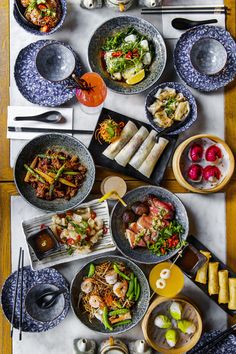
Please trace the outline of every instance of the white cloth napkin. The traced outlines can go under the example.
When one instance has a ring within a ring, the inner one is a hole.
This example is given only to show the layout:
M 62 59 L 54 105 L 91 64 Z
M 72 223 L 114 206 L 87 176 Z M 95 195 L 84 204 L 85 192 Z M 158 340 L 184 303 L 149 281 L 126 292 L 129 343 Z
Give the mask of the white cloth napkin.
M 180 14 L 182 13 L 174 14 L 166 14 L 166 13 L 162 15 L 163 33 L 163 35 L 165 39 L 174 39 L 179 38 L 181 34 L 185 32 L 181 30 L 177 30 L 172 27 L 171 23 L 174 18 L 185 18 L 191 20 L 200 20 L 217 19 L 218 22 L 215 24 L 210 24 L 225 28 L 225 14 Z
M 22 106 L 8 106 L 8 126 L 20 127 L 24 127 L 56 129 L 60 129 L 71 130 L 73 127 L 73 108 L 59 108 L 55 107 L 51 108 L 40 107 L 34 106 L 36 107 Z M 54 124 L 52 123 L 48 123 L 33 121 L 15 121 L 13 117 L 20 116 L 31 116 L 40 114 L 48 111 L 52 111 L 55 110 L 60 112 L 64 118 L 65 121 Z M 27 140 L 31 139 L 43 133 L 23 132 L 11 132 L 7 131 L 7 139 Z

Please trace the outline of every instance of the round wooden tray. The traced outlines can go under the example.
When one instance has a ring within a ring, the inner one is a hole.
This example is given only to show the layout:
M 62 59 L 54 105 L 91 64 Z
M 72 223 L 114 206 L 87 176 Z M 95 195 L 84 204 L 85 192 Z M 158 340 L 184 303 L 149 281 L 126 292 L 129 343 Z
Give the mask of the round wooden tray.
M 172 166 L 175 177 L 179 184 L 190 191 L 197 193 L 206 194 L 210 193 L 217 192 L 226 186 L 232 176 L 235 166 L 235 162 L 233 154 L 231 150 L 227 144 L 221 139 L 216 136 L 211 135 L 207 134 L 201 134 L 190 137 L 179 145 L 175 151 L 172 162 Z M 210 189 L 203 189 L 197 188 L 188 183 L 184 177 L 181 170 L 180 163 L 182 155 L 185 150 L 190 143 L 196 140 L 202 138 L 206 138 L 210 139 L 215 142 L 222 144 L 228 154 L 229 158 L 229 169 L 227 174 L 221 183 Z
M 199 311 L 195 305 L 188 299 L 185 297 L 179 296 L 172 299 L 161 297 L 157 297 L 150 306 L 143 320 L 142 325 L 142 329 L 144 337 L 147 342 L 152 348 L 161 353 L 172 354 L 182 354 L 192 349 L 197 343 L 201 336 L 202 330 L 202 320 Z M 174 348 L 169 347 L 165 340 L 164 336 L 166 329 L 160 329 L 154 325 L 154 321 L 155 317 L 159 314 L 166 314 L 171 301 L 176 301 L 181 303 L 183 307 L 183 319 L 187 319 L 192 321 L 196 326 L 197 330 L 192 336 L 181 333 L 178 342 Z

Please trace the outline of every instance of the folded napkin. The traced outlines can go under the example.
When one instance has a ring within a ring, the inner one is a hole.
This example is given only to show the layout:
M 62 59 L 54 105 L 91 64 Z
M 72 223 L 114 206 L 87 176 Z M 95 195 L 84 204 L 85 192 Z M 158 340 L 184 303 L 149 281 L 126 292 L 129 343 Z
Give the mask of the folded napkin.
M 185 14 L 181 13 L 171 14 L 164 13 L 162 16 L 163 33 L 163 37 L 166 39 L 174 39 L 179 38 L 182 33 L 185 31 L 181 30 L 177 30 L 172 27 L 171 23 L 174 18 L 185 18 L 191 20 L 202 20 L 217 19 L 218 22 L 214 24 L 209 24 L 219 26 L 225 28 L 225 14 Z M 160 15 L 155 15 L 158 16 Z
M 55 107 L 51 108 L 39 107 L 15 106 L 8 106 L 8 121 L 7 126 L 22 127 L 26 127 L 56 129 L 64 129 L 69 130 L 73 129 L 73 108 L 59 108 Z M 34 121 L 15 121 L 13 117 L 20 116 L 31 116 L 40 114 L 48 111 L 52 111 L 55 110 L 60 112 L 64 118 L 64 120 L 61 124 L 60 122 L 55 124 L 51 123 L 47 123 Z M 11 132 L 7 131 L 7 139 L 13 139 L 26 140 L 31 139 L 43 133 L 23 132 Z

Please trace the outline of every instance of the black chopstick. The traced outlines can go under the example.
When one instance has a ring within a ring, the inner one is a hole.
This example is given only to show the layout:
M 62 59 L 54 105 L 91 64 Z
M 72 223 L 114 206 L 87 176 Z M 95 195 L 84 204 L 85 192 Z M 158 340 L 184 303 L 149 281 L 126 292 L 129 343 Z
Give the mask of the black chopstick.
M 16 280 L 16 286 L 15 290 L 14 297 L 13 309 L 11 317 L 11 328 L 10 332 L 11 338 L 13 335 L 14 325 L 14 321 L 16 305 L 17 298 L 18 286 L 19 276 L 21 263 L 22 247 L 20 247 L 19 253 L 18 264 Z
M 153 9 L 162 11 L 175 10 L 185 10 L 183 9 L 190 10 L 203 10 L 208 9 L 213 10 L 226 9 L 228 8 L 223 5 L 215 5 L 217 6 L 212 5 L 200 6 L 196 5 L 190 6 L 184 6 L 178 5 L 180 6 L 164 6 L 154 7 Z M 142 8 L 142 10 L 146 9 L 148 8 Z
M 200 354 L 200 353 L 203 349 L 207 349 L 207 352 L 211 349 L 213 348 L 220 342 L 224 339 L 236 329 L 236 323 L 229 328 L 222 332 L 218 335 L 214 339 L 209 342 L 206 343 L 199 348 L 195 349 L 191 354 Z
M 20 315 L 19 332 L 19 339 L 21 342 L 22 338 L 22 319 L 23 301 L 23 284 L 24 268 L 24 250 L 22 250 L 21 265 L 21 279 L 20 296 Z
M 51 133 L 55 132 L 58 133 L 77 134 L 85 134 L 90 135 L 88 134 L 93 134 L 93 131 L 91 130 L 78 130 L 74 129 L 70 130 L 62 129 L 57 129 L 39 128 L 20 127 L 15 127 L 9 126 L 8 129 L 8 131 L 13 132 L 33 132 Z
M 175 11 L 163 11 L 165 12 L 160 11 L 156 11 L 156 9 L 152 9 L 150 8 L 144 11 L 144 8 L 141 12 L 141 14 L 146 15 L 153 15 L 153 14 L 157 15 L 174 14 L 224 14 L 227 12 L 224 10 L 220 10 L 214 11 L 210 10 L 198 11 L 187 10 Z

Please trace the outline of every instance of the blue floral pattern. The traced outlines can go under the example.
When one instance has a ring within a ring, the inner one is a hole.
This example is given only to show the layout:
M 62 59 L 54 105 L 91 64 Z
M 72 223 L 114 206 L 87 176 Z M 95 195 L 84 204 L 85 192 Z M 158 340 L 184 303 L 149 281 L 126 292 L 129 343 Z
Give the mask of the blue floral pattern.
M 180 38 L 176 45 L 174 52 L 174 62 L 175 68 L 180 78 L 190 86 L 201 91 L 210 92 L 225 86 L 233 80 L 236 74 L 236 44 L 229 32 L 222 28 L 214 26 L 201 25 L 203 26 L 198 26 L 185 32 Z M 190 52 L 194 43 L 200 39 L 209 37 L 218 40 L 225 48 L 227 52 L 227 62 L 225 67 L 222 71 L 215 75 L 208 76 L 197 71 L 192 65 L 190 57 Z
M 75 72 L 78 76 L 82 76 L 82 69 L 80 61 L 77 54 L 73 51 L 71 47 L 61 42 L 50 40 L 39 40 L 39 41 L 32 43 L 20 51 L 16 60 L 14 71 L 14 74 L 17 86 L 22 95 L 30 102 L 36 104 L 49 107 L 60 106 L 75 96 L 76 90 L 74 89 L 68 88 L 68 86 L 73 85 L 74 81 L 72 79 L 68 79 L 58 82 L 51 82 L 44 79 L 40 76 L 36 68 L 35 62 L 38 51 L 44 46 L 51 43 L 60 43 L 64 45 L 72 51 L 76 58 L 76 65 Z
M 197 345 L 192 350 L 188 352 L 189 354 L 193 353 L 202 354 L 235 354 L 236 350 L 236 336 L 232 334 L 230 335 L 225 339 L 221 342 L 216 345 L 215 347 L 208 351 L 207 348 L 202 349 L 204 350 L 199 350 L 200 347 L 206 343 L 211 343 L 213 339 L 219 335 L 221 331 L 210 331 L 212 332 L 205 333 L 201 338 Z
M 52 268 L 46 268 L 42 270 L 38 271 L 34 271 L 28 266 L 24 267 L 23 286 L 23 320 L 22 327 L 23 331 L 28 332 L 41 332 L 46 331 L 53 328 L 59 324 L 66 316 L 69 310 L 70 306 L 70 302 L 69 285 L 65 279 L 56 269 Z M 64 287 L 69 290 L 64 294 L 65 298 L 65 304 L 63 312 L 58 316 L 55 320 L 46 322 L 40 322 L 32 319 L 26 312 L 25 307 L 24 300 L 28 291 L 35 285 L 41 283 L 52 284 L 58 287 Z M 8 320 L 10 321 L 13 307 L 14 298 L 16 283 L 16 279 L 17 273 L 16 271 L 10 275 L 3 286 L 2 291 L 1 300 L 3 311 Z M 20 292 L 18 292 L 14 322 L 14 327 L 17 328 L 19 327 L 20 310 Z

